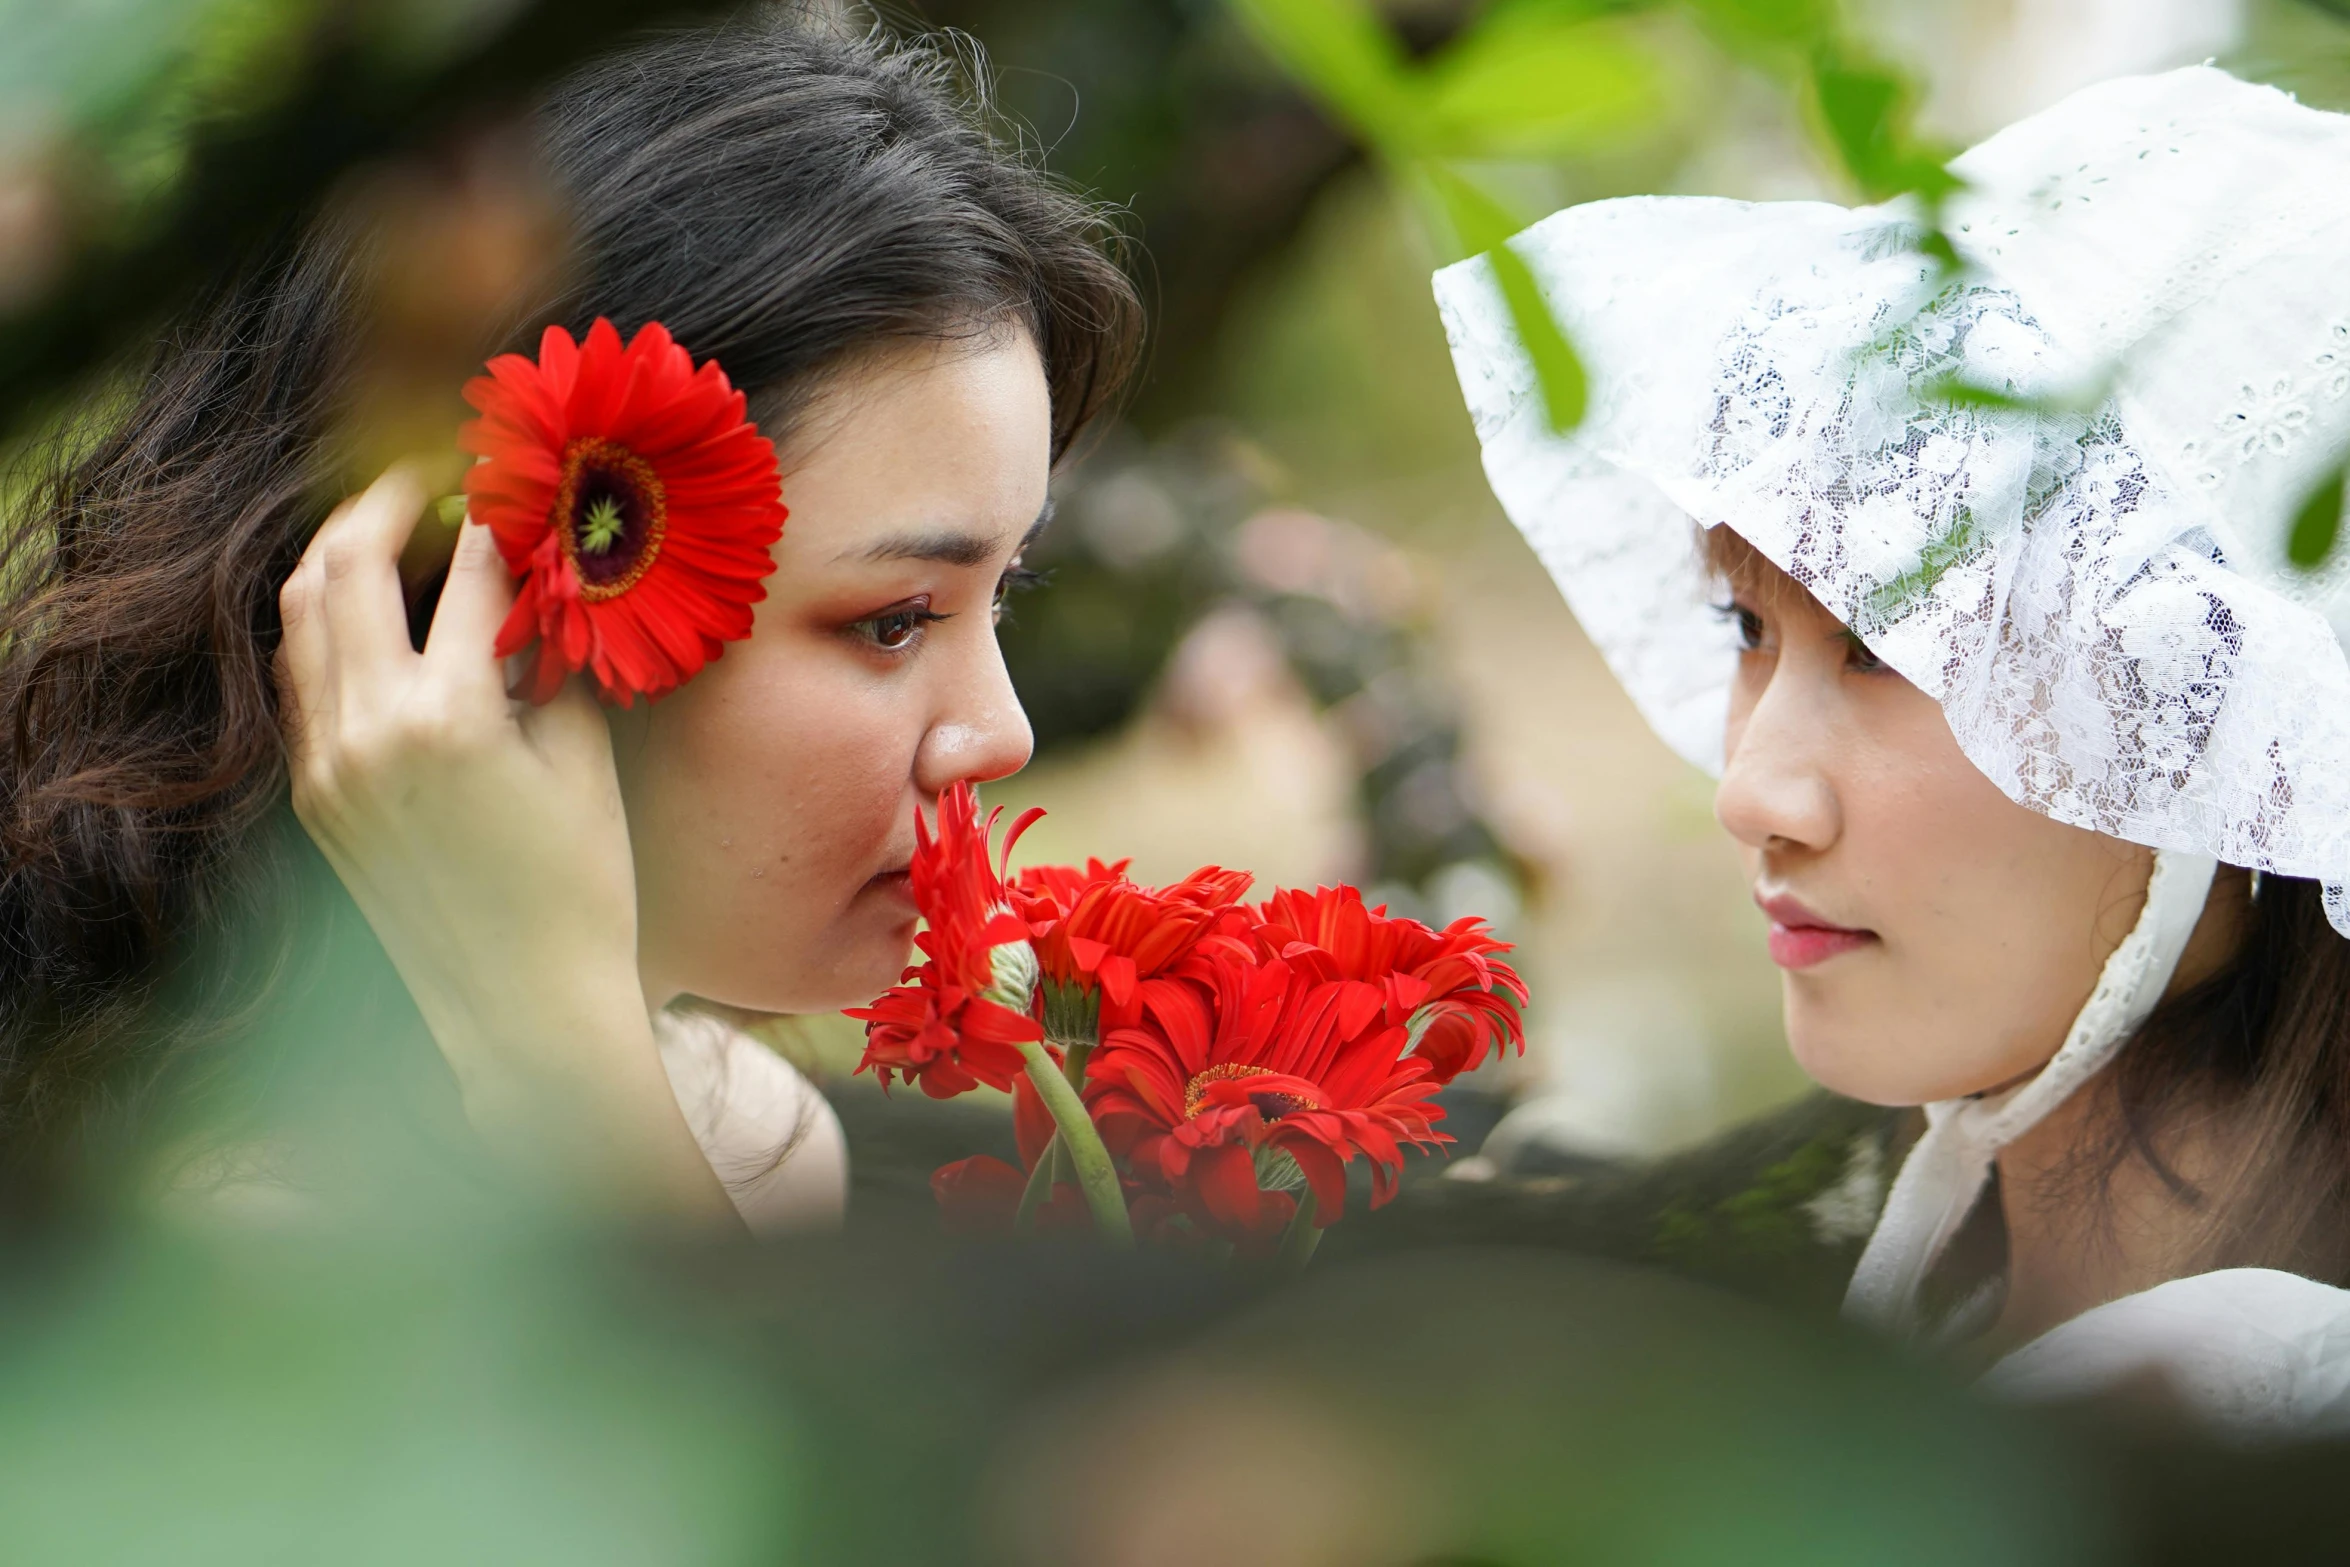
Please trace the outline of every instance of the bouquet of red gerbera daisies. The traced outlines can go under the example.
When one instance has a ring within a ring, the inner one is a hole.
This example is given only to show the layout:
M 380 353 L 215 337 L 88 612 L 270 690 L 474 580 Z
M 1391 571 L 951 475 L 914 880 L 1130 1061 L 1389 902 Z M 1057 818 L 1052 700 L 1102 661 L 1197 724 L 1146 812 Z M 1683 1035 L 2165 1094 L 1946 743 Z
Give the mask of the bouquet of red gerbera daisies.
M 1249 875 L 1209 867 L 1165 888 L 1132 882 L 1123 863 L 1010 870 L 1011 848 L 1039 813 L 1024 814 L 993 849 L 998 812 L 981 820 L 971 788 L 959 783 L 939 801 L 936 832 L 921 826 L 911 879 L 927 925 L 903 982 L 854 1016 L 868 1023 L 863 1069 L 943 1098 L 984 1084 L 1012 1091 L 1022 1170 L 983 1155 L 946 1166 L 931 1181 L 947 1221 L 964 1228 L 1090 1225 L 1114 1245 L 1144 1240 L 1303 1260 L 1345 1206 L 1347 1164 L 1368 1162 L 1374 1207 L 1393 1196 L 1405 1150 L 1445 1144 L 1436 1092 L 1497 1050 L 1522 1049 L 1526 988 L 1481 920 L 1463 919 L 1440 931 L 1366 905 L 1353 887 L 1282 893 L 1248 903 Z

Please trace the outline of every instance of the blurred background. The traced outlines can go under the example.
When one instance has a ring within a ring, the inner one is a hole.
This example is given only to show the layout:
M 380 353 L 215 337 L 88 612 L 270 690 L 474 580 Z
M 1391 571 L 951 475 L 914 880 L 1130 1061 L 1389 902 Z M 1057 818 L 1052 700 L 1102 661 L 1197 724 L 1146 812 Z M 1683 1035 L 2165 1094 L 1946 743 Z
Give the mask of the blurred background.
M 1239 0 L 934 0 L 885 8 L 897 24 L 958 29 L 992 70 L 1002 111 L 1066 178 L 1125 206 L 1153 309 L 1152 362 L 1128 415 L 1063 477 L 1060 522 L 1034 561 L 1052 580 L 1016 605 L 1005 642 L 1040 743 L 1034 766 L 993 795 L 1052 813 L 1027 843 L 1038 859 L 1130 856 L 1145 880 L 1215 862 L 1256 871 L 1263 887 L 1347 880 L 1426 920 L 1484 914 L 1517 943 L 1535 994 L 1528 1053 L 1455 1089 L 1455 1127 L 1473 1136 L 1515 1104 L 1506 1137 L 1596 1156 L 1670 1151 L 1802 1091 L 1779 1034 L 1776 986 L 1730 845 L 1711 820 L 1709 785 L 1648 734 L 1488 495 L 1428 292 L 1430 271 L 1563 204 L 1635 191 L 1854 200 L 1896 193 L 1950 151 L 2097 78 L 2211 59 L 2327 106 L 2350 102 L 2350 8 L 2332 0 L 1243 0 Z M 495 299 L 547 228 L 501 136 L 536 84 L 638 26 L 693 21 L 734 7 L 624 0 L 6 0 L 0 68 L 0 427 L 22 436 L 104 404 L 109 368 L 218 255 L 324 198 L 397 219 L 429 288 L 386 287 L 385 431 L 417 385 L 444 392 L 465 369 L 440 351 L 468 298 Z M 814 1018 L 777 1041 L 850 1095 L 856 1027 Z

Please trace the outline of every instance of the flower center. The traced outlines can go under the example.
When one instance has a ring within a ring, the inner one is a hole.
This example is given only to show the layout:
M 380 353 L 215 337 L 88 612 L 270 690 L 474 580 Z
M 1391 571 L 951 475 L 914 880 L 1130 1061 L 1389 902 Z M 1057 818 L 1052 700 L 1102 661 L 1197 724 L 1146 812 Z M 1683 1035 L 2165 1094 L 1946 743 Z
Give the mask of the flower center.
M 652 466 L 629 449 L 598 437 L 581 437 L 567 445 L 551 519 L 587 600 L 594 603 L 619 596 L 641 579 L 659 554 L 667 522 L 665 489 Z
M 1184 1112 L 1186 1119 L 1196 1117 L 1204 1107 L 1210 1085 L 1222 1081 L 1274 1075 L 1270 1068 L 1239 1063 L 1224 1063 L 1208 1067 L 1190 1080 L 1185 1089 Z M 1265 1120 L 1276 1120 L 1295 1112 L 1320 1108 L 1319 1104 L 1309 1097 L 1281 1091 L 1252 1092 L 1247 1096 Z

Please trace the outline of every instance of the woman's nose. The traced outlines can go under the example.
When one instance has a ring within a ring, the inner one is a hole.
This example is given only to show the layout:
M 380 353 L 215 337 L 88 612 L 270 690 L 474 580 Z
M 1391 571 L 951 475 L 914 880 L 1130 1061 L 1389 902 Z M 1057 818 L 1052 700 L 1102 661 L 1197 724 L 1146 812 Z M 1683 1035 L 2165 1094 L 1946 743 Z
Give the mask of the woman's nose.
M 1726 734 L 1725 767 L 1716 793 L 1715 813 L 1720 824 L 1738 840 L 1756 850 L 1793 847 L 1817 851 L 1830 847 L 1841 831 L 1840 805 L 1828 765 L 1834 727 L 1830 715 L 1803 685 L 1804 671 L 1781 664 L 1752 706 L 1742 715 L 1734 710 Z
M 979 783 L 1008 776 L 1024 768 L 1033 751 L 1034 736 L 993 637 L 988 637 L 984 652 L 974 659 L 968 677 L 949 691 L 916 756 L 915 784 L 933 798 L 958 781 Z

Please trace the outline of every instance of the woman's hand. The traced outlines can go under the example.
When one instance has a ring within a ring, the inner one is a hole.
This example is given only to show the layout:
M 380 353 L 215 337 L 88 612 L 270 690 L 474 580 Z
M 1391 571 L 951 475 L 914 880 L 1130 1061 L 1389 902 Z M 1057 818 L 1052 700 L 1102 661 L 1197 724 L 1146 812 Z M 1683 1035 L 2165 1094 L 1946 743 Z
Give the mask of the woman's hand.
M 495 1149 L 608 1205 L 731 1217 L 733 1209 L 682 1117 L 660 1061 L 637 969 L 636 899 L 630 847 L 605 718 L 576 678 L 552 703 L 532 708 L 509 699 L 492 643 L 513 596 L 509 575 L 486 528 L 463 526 L 424 652 L 413 650 L 396 563 L 429 497 L 415 472 L 396 467 L 329 517 L 279 595 L 285 631 L 277 666 L 297 814 L 382 941 L 457 1077 L 471 1121 Z

